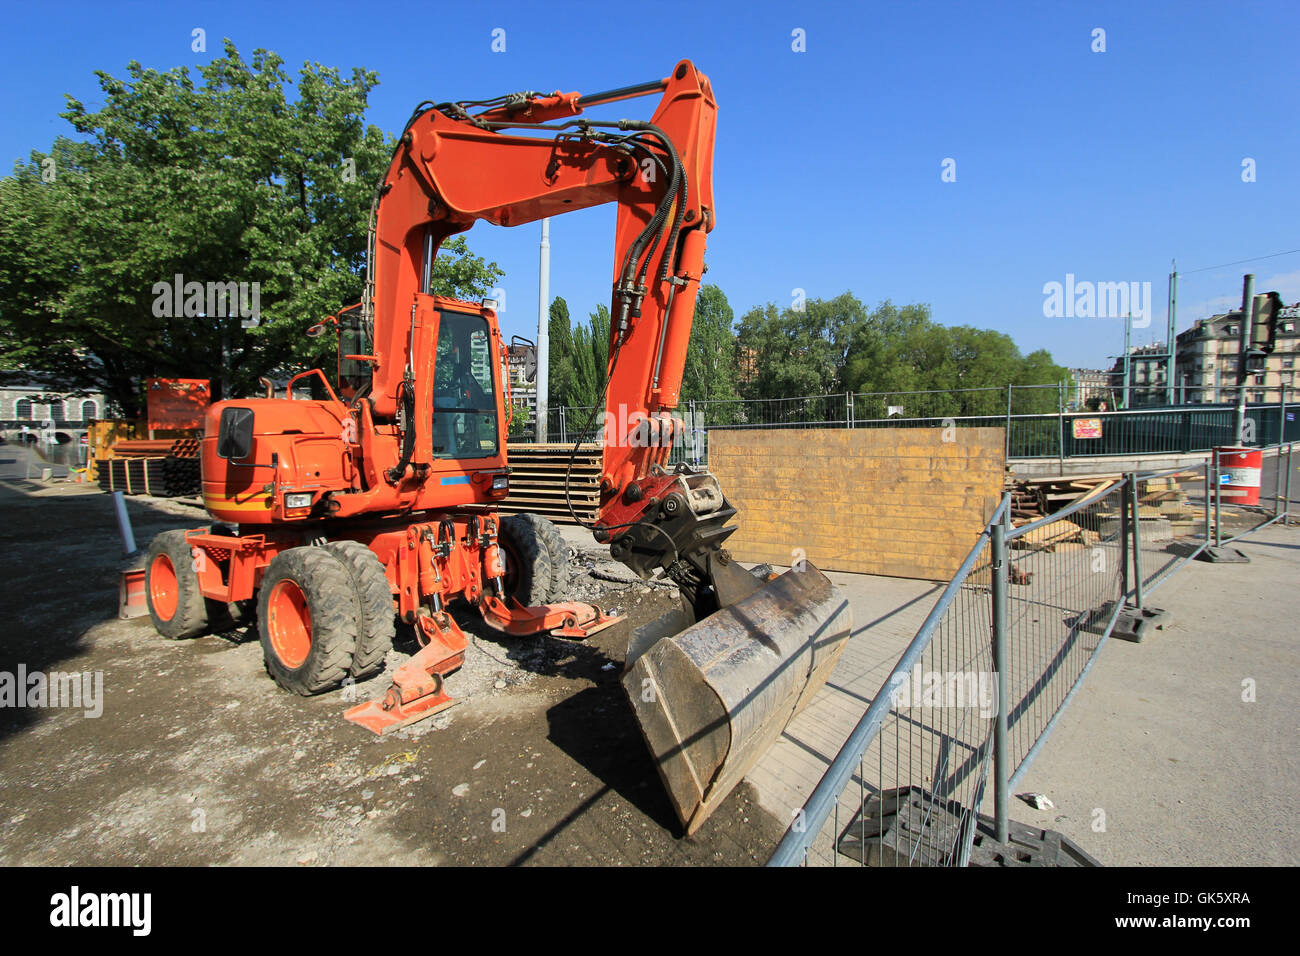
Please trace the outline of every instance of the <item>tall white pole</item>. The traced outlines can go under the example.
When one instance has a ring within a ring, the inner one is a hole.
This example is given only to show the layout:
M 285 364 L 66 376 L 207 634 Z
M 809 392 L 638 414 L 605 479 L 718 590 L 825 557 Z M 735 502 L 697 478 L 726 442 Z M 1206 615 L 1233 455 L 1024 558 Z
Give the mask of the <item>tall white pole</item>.
M 549 334 L 549 275 L 550 263 L 549 218 L 543 218 L 540 247 L 538 324 L 537 343 L 536 402 L 536 442 L 541 443 L 547 442 Z

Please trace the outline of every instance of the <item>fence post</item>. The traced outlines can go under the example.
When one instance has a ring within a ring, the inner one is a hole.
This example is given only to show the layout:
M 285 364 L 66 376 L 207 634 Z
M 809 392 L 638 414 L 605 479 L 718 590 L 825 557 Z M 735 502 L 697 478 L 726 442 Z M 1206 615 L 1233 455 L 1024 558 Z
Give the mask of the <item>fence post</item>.
M 1287 479 L 1285 483 L 1285 495 L 1286 503 L 1284 513 L 1287 517 L 1283 521 L 1284 524 L 1290 524 L 1289 509 L 1291 501 L 1291 488 L 1292 472 L 1294 468 L 1293 461 L 1293 457 L 1294 443 L 1289 443 L 1287 457 Z
M 1123 487 L 1128 478 L 1126 473 L 1121 485 L 1121 503 L 1119 508 L 1120 530 L 1121 595 L 1120 600 L 1121 604 L 1127 601 L 1130 588 L 1129 566 L 1130 554 L 1130 539 L 1131 531 L 1130 510 L 1127 506 L 1127 489 Z
M 1276 443 L 1280 452 L 1281 446 L 1285 440 L 1285 429 L 1286 389 L 1286 385 L 1282 384 L 1279 388 L 1279 431 Z
M 1143 588 L 1143 573 L 1141 563 L 1141 541 L 1140 508 L 1138 499 L 1137 476 L 1135 472 L 1131 472 L 1126 475 L 1125 479 L 1129 486 L 1129 500 L 1131 512 L 1132 546 L 1132 553 L 1136 606 L 1140 610 L 1144 607 Z
M 1208 547 L 1212 539 L 1210 495 L 1212 486 L 1212 474 L 1211 457 L 1207 456 L 1204 468 L 1205 474 L 1204 486 L 1205 488 L 1205 503 L 1204 507 L 1205 517 L 1205 536 L 1206 546 Z
M 566 411 L 564 404 L 558 407 L 558 413 L 560 428 L 561 442 L 567 445 Z
M 1007 600 L 1009 569 L 1007 559 L 1006 534 L 1010 513 L 1010 493 L 1003 493 L 1001 505 L 1001 517 L 990 525 L 992 567 L 993 663 L 997 676 L 997 704 L 994 740 L 995 805 L 996 839 L 1005 844 L 1009 837 L 1010 758 L 1008 745 L 1007 702 Z
M 848 428 L 854 428 L 855 413 L 853 397 L 853 393 L 850 391 L 845 393 L 846 397 L 847 423 Z
M 698 420 L 695 400 L 691 398 L 688 402 L 688 412 L 689 420 L 688 429 L 690 434 L 688 451 L 694 468 L 699 466 L 699 451 Z
M 1004 460 L 1010 458 L 1012 402 L 1012 385 L 1008 383 L 1007 390 L 1007 406 L 1005 436 Z
M 1064 413 L 1063 384 L 1062 382 L 1058 388 L 1058 462 L 1060 475 L 1064 476 L 1064 470 L 1063 466 L 1064 458 Z
M 1214 545 L 1218 549 L 1221 526 L 1218 521 L 1223 517 L 1219 513 L 1223 505 L 1223 499 L 1219 491 L 1223 485 L 1222 477 L 1219 473 L 1218 449 L 1214 449 Z
M 1281 513 L 1282 509 L 1281 505 L 1282 479 L 1282 446 L 1280 438 L 1277 448 L 1275 458 L 1275 478 L 1274 501 L 1274 516 L 1273 520 L 1277 520 Z M 1264 464 L 1261 457 L 1261 465 Z

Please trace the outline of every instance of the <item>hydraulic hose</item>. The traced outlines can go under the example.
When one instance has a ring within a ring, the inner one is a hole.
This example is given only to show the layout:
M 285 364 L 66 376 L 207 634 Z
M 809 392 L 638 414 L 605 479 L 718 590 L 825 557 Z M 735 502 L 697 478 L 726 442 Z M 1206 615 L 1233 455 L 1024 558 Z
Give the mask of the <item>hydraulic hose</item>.
M 391 484 L 396 484 L 401 480 L 410 464 L 414 451 L 416 437 L 415 428 L 415 398 L 412 386 L 409 381 L 404 381 L 400 387 L 402 394 L 403 406 L 405 421 L 405 428 L 403 432 L 402 456 L 399 462 L 385 473 Z

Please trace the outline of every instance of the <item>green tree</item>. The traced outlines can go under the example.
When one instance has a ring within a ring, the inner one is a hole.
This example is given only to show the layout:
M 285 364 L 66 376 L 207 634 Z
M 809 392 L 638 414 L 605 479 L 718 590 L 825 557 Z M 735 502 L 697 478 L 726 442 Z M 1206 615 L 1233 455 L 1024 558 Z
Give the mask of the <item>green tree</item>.
M 861 302 L 848 292 L 831 300 L 809 300 L 800 306 L 779 310 L 772 304 L 750 310 L 741 320 L 736 342 L 748 370 L 741 389 L 746 398 L 771 398 L 816 395 L 837 391 L 853 328 L 866 318 Z
M 846 391 L 876 394 L 854 405 L 859 417 L 884 417 L 890 408 L 901 406 L 906 415 L 1004 415 L 1007 385 L 1053 384 L 1068 375 L 1042 349 L 1024 357 L 1011 338 L 1003 333 L 966 326 L 946 327 L 932 321 L 929 306 L 917 303 L 900 307 L 887 300 L 869 312 L 855 296 L 848 292 L 831 300 L 808 300 L 802 309 L 779 309 L 771 304 L 751 310 L 742 320 L 737 345 L 748 372 L 743 378 L 742 393 L 748 398 L 778 398 Z M 1023 402 L 1056 404 L 1050 388 L 1024 393 Z M 1025 405 L 1018 398 L 1016 411 L 1038 410 Z M 900 396 L 907 392 L 929 392 L 926 396 Z
M 513 404 L 513 413 L 508 430 L 508 437 L 530 437 L 534 435 L 532 410 L 526 402 L 519 400 Z
M 141 411 L 144 377 L 159 376 L 213 377 L 220 395 L 254 392 L 257 378 L 333 362 L 331 337 L 304 338 L 305 327 L 359 299 L 362 291 L 367 225 L 375 185 L 386 169 L 393 144 L 377 127 L 363 123 L 368 94 L 379 81 L 374 72 L 355 68 L 348 77 L 322 64 L 305 64 L 297 77 L 295 101 L 288 98 L 291 81 L 278 55 L 260 49 L 246 62 L 228 40 L 222 56 L 199 68 L 199 84 L 186 67 L 158 73 L 131 61 L 125 80 L 97 72 L 104 106 L 95 112 L 71 97 L 63 115 L 86 141 L 57 140 L 49 154 L 36 153 L 0 183 L 0 369 L 31 367 L 52 372 L 64 387 L 100 387 L 129 415 Z M 176 275 L 201 283 L 247 283 L 257 289 L 261 323 L 249 328 L 239 315 L 190 314 L 158 296 Z M 470 253 L 462 236 L 446 244 L 435 268 L 434 290 L 475 299 L 494 286 L 502 271 Z
M 591 407 L 604 406 L 605 384 L 607 378 L 610 319 L 608 307 L 601 304 L 590 314 L 586 325 L 578 325 L 572 329 L 572 351 L 574 376 L 568 404 L 580 407 Z
M 573 388 L 574 370 L 573 338 L 569 310 L 565 299 L 558 296 L 551 301 L 548 312 L 548 406 L 553 407 L 571 404 L 569 400 Z
M 738 398 L 736 356 L 736 335 L 734 329 L 734 312 L 722 290 L 716 285 L 706 284 L 701 286 L 697 299 L 683 374 L 681 395 L 684 400 L 729 400 Z
M 689 401 L 708 402 L 703 411 L 709 424 L 731 424 L 738 420 L 740 408 L 735 404 L 727 404 L 739 398 L 736 337 L 734 326 L 734 312 L 721 289 L 717 285 L 705 284 L 699 289 L 684 367 L 681 391 L 681 402 L 683 406 Z

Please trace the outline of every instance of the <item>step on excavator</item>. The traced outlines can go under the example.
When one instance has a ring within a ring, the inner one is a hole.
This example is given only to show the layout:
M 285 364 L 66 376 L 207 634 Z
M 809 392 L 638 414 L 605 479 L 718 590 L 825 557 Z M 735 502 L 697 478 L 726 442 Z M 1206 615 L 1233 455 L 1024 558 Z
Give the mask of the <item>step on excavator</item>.
M 631 635 L 622 684 L 684 831 L 694 833 L 825 681 L 852 630 L 848 602 L 811 563 L 761 577 L 736 562 L 725 547 L 736 513 L 713 474 L 668 462 L 685 426 L 676 409 L 708 234 L 716 225 L 711 176 L 717 106 L 709 79 L 684 60 L 664 79 L 596 94 L 522 92 L 486 100 L 420 104 L 400 136 L 372 206 L 363 300 L 306 330 L 339 338 L 336 380 L 316 368 L 291 378 L 282 397 L 227 400 L 209 406 L 202 443 L 202 495 L 212 526 L 160 534 L 148 549 L 146 593 L 154 626 L 166 637 L 185 638 L 228 626 L 254 612 L 268 672 L 284 689 L 314 695 L 382 673 L 400 621 L 421 647 L 394 671 L 382 696 L 347 710 L 347 719 L 380 735 L 451 706 L 444 679 L 464 663 L 467 638 L 449 609 L 470 607 L 488 626 L 513 637 L 546 634 L 580 640 L 620 620 L 597 606 L 565 600 L 568 574 L 564 543 L 550 521 L 533 515 L 500 516 L 498 507 L 509 491 L 507 431 L 512 411 L 508 362 L 493 302 L 472 303 L 432 294 L 433 266 L 442 242 L 479 222 L 511 227 L 609 202 L 617 209 L 599 507 L 590 532 L 636 574 L 677 584 L 675 609 Z M 650 121 L 582 119 L 590 108 L 653 93 L 661 96 Z

